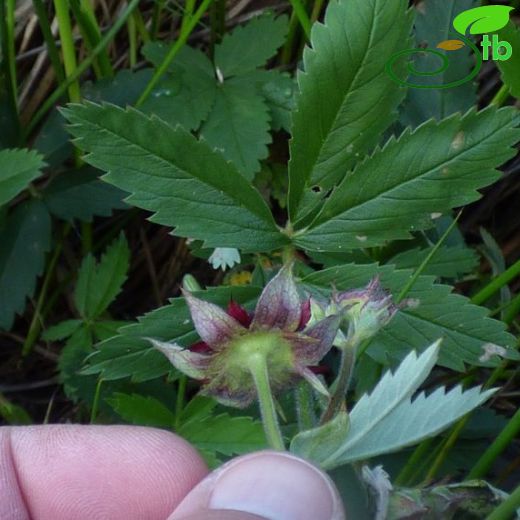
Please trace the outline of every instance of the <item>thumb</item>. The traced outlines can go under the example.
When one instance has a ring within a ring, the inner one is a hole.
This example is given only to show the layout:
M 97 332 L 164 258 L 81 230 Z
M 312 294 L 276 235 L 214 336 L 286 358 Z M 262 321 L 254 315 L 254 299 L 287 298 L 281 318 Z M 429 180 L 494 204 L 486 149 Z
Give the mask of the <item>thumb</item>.
M 168 520 L 344 520 L 345 516 L 340 497 L 330 478 L 324 473 L 308 462 L 285 452 L 263 451 L 234 459 L 212 473 L 200 482 L 184 499 Z

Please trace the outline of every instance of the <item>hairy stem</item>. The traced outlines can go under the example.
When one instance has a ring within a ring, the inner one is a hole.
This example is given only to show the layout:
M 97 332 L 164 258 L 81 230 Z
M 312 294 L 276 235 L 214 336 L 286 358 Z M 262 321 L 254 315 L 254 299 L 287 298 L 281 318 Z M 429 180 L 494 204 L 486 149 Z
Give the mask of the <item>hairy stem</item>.
M 336 380 L 334 392 L 324 413 L 320 421 L 320 424 L 324 424 L 334 417 L 344 403 L 345 396 L 348 390 L 348 389 L 352 375 L 356 357 L 356 347 L 351 345 L 350 345 L 343 349 L 342 354 L 340 368 L 338 376 Z
M 518 410 L 491 445 L 486 449 L 468 475 L 467 479 L 473 479 L 482 478 L 489 470 L 496 459 L 516 437 L 520 430 L 520 410 Z
M 251 355 L 249 363 L 249 369 L 253 377 L 257 391 L 261 415 L 264 429 L 268 443 L 274 450 L 284 451 L 285 447 L 276 412 L 275 405 L 270 386 L 266 360 L 264 356 L 259 354 Z

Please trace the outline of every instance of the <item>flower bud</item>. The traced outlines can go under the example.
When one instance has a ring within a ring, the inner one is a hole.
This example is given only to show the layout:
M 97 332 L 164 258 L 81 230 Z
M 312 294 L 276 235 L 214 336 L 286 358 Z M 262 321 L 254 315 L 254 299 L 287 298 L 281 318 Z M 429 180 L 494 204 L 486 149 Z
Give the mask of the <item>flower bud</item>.
M 376 335 L 382 327 L 389 323 L 399 308 L 393 301 L 391 295 L 382 288 L 378 277 L 376 277 L 364 288 L 334 294 L 331 302 L 326 312 L 327 316 L 337 311 L 342 318 L 342 324 L 345 320 L 348 324 L 348 331 L 346 337 L 341 330 L 334 343 L 338 347 L 356 346 Z

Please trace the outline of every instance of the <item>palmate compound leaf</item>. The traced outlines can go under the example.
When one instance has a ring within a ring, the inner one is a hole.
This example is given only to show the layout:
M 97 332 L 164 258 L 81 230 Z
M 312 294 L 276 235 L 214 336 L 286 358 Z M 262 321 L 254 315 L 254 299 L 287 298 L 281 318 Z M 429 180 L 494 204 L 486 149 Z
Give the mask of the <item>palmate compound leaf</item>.
M 304 50 L 304 71 L 298 74 L 299 93 L 293 117 L 292 138 L 290 145 L 291 158 L 289 166 L 290 178 L 289 207 L 292 222 L 299 220 L 316 206 L 327 192 L 341 179 L 357 160 L 375 145 L 396 116 L 395 111 L 407 91 L 389 79 L 385 70 L 386 64 L 393 54 L 409 47 L 412 15 L 407 9 L 407 0 L 338 0 L 329 3 L 323 24 L 314 23 L 311 35 L 311 47 Z
M 495 344 L 506 348 L 506 358 L 518 359 L 518 355 L 514 348 L 516 342 L 514 337 L 506 331 L 506 326 L 502 322 L 489 318 L 489 310 L 472 304 L 464 296 L 452 293 L 453 288 L 447 285 L 434 284 L 435 277 L 421 275 L 406 296 L 417 304 L 398 311 L 390 323 L 381 330 L 370 343 L 366 352 L 380 363 L 386 364 L 401 360 L 413 349 L 420 351 L 429 343 L 439 338 L 443 338 L 438 364 L 459 371 L 465 371 L 466 365 L 489 366 L 496 366 L 502 361 L 496 356 L 487 361 L 481 359 L 488 344 Z M 347 264 L 310 274 L 302 280 L 305 287 L 312 293 L 330 294 L 330 288 L 334 285 L 340 291 L 364 286 L 376 275 L 380 275 L 382 285 L 396 297 L 413 274 L 413 270 L 397 270 L 391 265 L 380 266 L 376 264 L 364 265 Z
M 423 392 L 413 399 L 413 395 L 426 378 L 436 362 L 439 346 L 437 341 L 418 356 L 412 351 L 403 361 L 394 373 L 388 371 L 379 382 L 371 394 L 365 394 L 357 403 L 349 415 L 350 423 L 343 439 L 338 442 L 338 434 L 334 435 L 335 446 L 327 446 L 324 438 L 321 449 L 316 449 L 317 443 L 310 432 L 304 432 L 293 439 L 291 450 L 302 455 L 312 456 L 314 461 L 327 469 L 360 460 L 364 460 L 385 453 L 389 453 L 419 442 L 424 439 L 437 434 L 461 417 L 487 400 L 496 390 L 481 392 L 480 387 L 472 388 L 464 393 L 459 385 L 447 393 L 443 387 L 426 396 Z M 311 455 L 307 453 L 307 446 L 315 447 Z
M 149 117 L 131 108 L 124 110 L 115 106 L 87 103 L 82 105 L 72 105 L 62 111 L 70 122 L 69 130 L 75 136 L 78 147 L 90 153 L 84 158 L 92 165 L 109 173 L 103 179 L 131 194 L 127 200 L 130 204 L 153 212 L 152 221 L 175 228 L 176 235 L 203 240 L 205 247 L 233 247 L 248 251 L 267 251 L 283 246 L 288 240 L 278 229 L 268 207 L 260 195 L 224 157 L 180 127 L 173 128 L 156 117 Z
M 41 171 L 44 165 L 43 157 L 37 153 L 33 151 L 22 149 L 0 150 L 0 206 L 4 205 L 12 199 L 28 186 L 31 181 L 41 175 Z
M 495 169 L 514 155 L 513 145 L 520 139 L 520 131 L 514 127 L 516 111 L 508 107 L 497 110 L 492 107 L 479 112 L 471 110 L 463 116 L 456 114 L 438 123 L 431 120 L 412 132 L 408 129 L 396 140 L 393 136 L 382 149 L 378 149 L 347 175 L 326 201 L 318 215 L 309 226 L 295 234 L 295 243 L 303 248 L 320 251 L 336 251 L 381 245 L 390 240 L 410 238 L 410 230 L 420 230 L 432 226 L 431 219 L 451 208 L 467 204 L 479 198 L 478 190 L 497 180 L 501 174 Z

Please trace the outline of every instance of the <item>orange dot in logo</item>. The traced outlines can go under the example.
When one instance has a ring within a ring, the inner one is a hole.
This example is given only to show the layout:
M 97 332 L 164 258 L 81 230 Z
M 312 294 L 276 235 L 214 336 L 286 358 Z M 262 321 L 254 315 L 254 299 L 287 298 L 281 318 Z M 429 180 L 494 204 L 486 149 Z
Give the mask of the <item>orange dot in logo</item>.
M 448 51 L 454 51 L 459 49 L 465 46 L 465 44 L 463 41 L 454 39 L 455 40 L 447 40 L 443 41 L 438 44 L 437 43 L 437 48 L 442 49 Z

